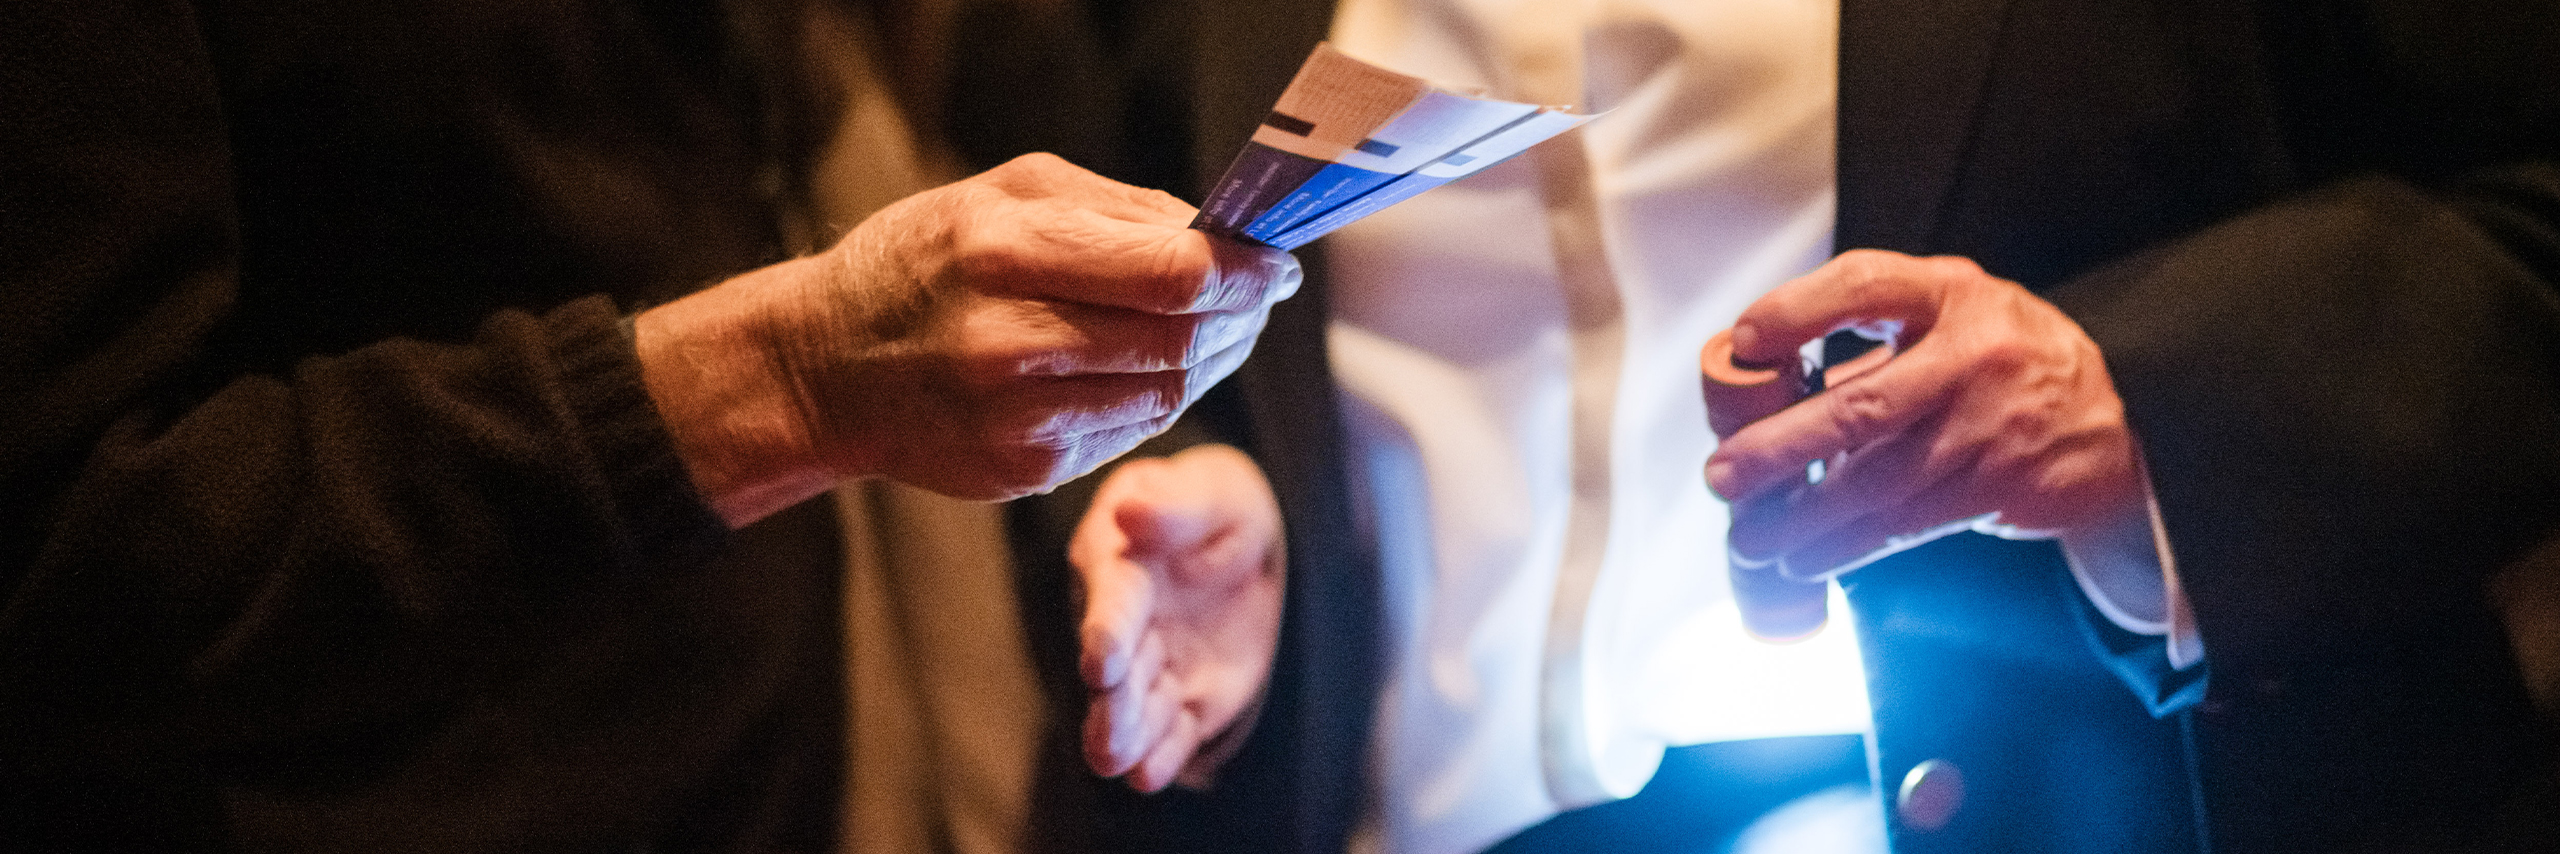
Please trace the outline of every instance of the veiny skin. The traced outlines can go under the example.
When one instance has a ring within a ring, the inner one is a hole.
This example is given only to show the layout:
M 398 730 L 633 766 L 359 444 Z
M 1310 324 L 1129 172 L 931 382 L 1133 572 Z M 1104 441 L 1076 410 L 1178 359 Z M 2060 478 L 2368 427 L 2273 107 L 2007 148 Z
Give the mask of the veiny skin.
M 741 526 L 846 480 L 882 477 L 966 499 L 995 500 L 1036 493 L 1089 471 L 1157 432 L 1244 359 L 1274 303 L 1295 291 L 1301 273 L 1287 253 L 1217 239 L 1186 227 L 1195 210 L 1169 195 L 1109 181 L 1048 154 L 1035 154 L 888 206 L 824 253 L 759 269 L 641 315 L 634 326 L 645 381 L 700 489 L 729 523 Z
M 1893 358 L 1724 438 L 1705 466 L 1708 486 L 1735 506 L 1729 545 L 1745 560 L 1776 563 L 1791 577 L 1818 579 L 1945 533 L 1969 528 L 2012 537 L 2060 537 L 2142 523 L 2148 491 L 2136 459 L 2137 445 L 2096 343 L 2061 311 L 2015 283 L 1991 276 L 1968 259 L 1861 250 L 1849 252 L 1766 295 L 1744 312 L 1731 333 L 1737 363 L 1776 363 L 1809 341 L 1850 325 L 1900 325 Z M 1820 483 L 1807 483 L 1804 465 L 1811 460 L 1834 460 Z

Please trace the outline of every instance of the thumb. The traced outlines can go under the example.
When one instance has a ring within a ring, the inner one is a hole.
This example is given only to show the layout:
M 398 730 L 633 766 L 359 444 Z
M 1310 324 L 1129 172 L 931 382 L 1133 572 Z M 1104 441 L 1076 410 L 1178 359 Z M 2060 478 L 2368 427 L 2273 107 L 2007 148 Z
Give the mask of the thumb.
M 1217 525 L 1213 507 L 1204 500 L 1173 495 L 1158 495 L 1149 500 L 1125 502 L 1115 509 L 1114 515 L 1128 542 L 1127 551 L 1129 558 L 1140 561 L 1173 557 L 1197 547 L 1215 532 Z
M 1125 471 L 1112 474 L 1074 533 L 1069 544 L 1069 557 L 1083 595 L 1083 611 L 1080 627 L 1080 670 L 1088 686 L 1107 690 L 1127 678 L 1138 642 L 1153 611 L 1153 581 L 1146 569 L 1130 559 L 1131 540 L 1121 521 L 1128 501 L 1116 487 Z
M 1154 593 L 1151 576 L 1136 564 L 1123 560 L 1114 560 L 1110 566 L 1084 569 L 1086 602 L 1080 628 L 1080 671 L 1089 688 L 1110 689 L 1127 680 L 1148 621 L 1152 618 Z

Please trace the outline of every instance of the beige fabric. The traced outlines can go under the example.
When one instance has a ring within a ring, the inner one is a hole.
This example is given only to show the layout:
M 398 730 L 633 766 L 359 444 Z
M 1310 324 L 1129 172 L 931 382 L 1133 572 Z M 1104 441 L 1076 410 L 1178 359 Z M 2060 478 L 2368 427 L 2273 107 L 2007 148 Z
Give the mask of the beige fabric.
M 958 501 L 893 483 L 879 482 L 841 486 L 834 495 L 846 540 L 845 655 L 848 698 L 842 848 L 848 854 L 997 854 L 1022 850 L 1042 721 L 1042 703 L 1021 628 L 1000 506 Z M 838 235 L 888 203 L 958 177 L 944 146 L 920 138 L 880 70 L 891 64 L 869 20 L 836 4 L 814 2 L 805 31 L 818 72 L 839 86 L 846 97 L 837 130 L 814 170 L 813 208 L 825 232 Z M 938 32 L 930 19 L 949 4 L 926 2 L 903 7 L 905 26 Z
M 1021 850 L 1042 723 L 1040 698 L 1019 627 L 1001 519 L 995 505 L 962 502 L 883 481 L 839 489 L 837 497 L 847 536 L 848 768 L 844 850 L 854 854 L 932 852 L 989 854 Z
M 2560 722 L 2560 540 L 2551 540 L 2492 578 L 2492 601 L 2501 611 L 2529 690 L 2543 716 Z
M 919 130 L 881 70 L 889 65 L 889 55 L 870 20 L 838 3 L 811 2 L 804 36 L 813 49 L 807 52 L 817 67 L 811 70 L 840 87 L 846 99 L 834 133 L 813 169 L 812 200 L 825 230 L 840 235 L 874 211 L 908 195 L 963 177 L 947 146 Z M 945 28 L 937 21 L 949 14 L 945 3 L 913 3 L 911 26 L 936 33 Z M 910 85 L 906 91 L 934 91 L 936 86 Z

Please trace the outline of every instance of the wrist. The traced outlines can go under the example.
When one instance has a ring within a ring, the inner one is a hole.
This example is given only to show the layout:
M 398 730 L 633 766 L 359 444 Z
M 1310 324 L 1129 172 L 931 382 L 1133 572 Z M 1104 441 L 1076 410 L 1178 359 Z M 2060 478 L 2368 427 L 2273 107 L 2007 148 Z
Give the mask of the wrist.
M 716 512 L 735 529 L 825 491 L 839 478 L 816 451 L 808 418 L 795 382 L 776 359 L 768 303 L 773 295 L 790 292 L 789 283 L 757 281 L 794 274 L 799 260 L 745 274 L 715 287 L 642 313 L 633 322 L 632 333 L 646 386 L 697 488 Z

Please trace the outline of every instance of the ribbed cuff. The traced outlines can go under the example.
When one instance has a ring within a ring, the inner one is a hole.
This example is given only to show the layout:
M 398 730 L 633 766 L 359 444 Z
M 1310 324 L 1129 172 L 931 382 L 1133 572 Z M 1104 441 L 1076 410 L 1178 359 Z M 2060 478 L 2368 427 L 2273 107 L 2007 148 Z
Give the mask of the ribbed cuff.
M 552 311 L 543 320 L 552 332 L 552 350 L 568 391 L 566 396 L 601 467 L 634 554 L 622 556 L 641 565 L 694 565 L 706 559 L 724 544 L 728 528 L 697 490 L 667 428 L 646 389 L 632 333 L 632 315 L 618 314 L 610 300 L 599 296 L 577 300 Z

